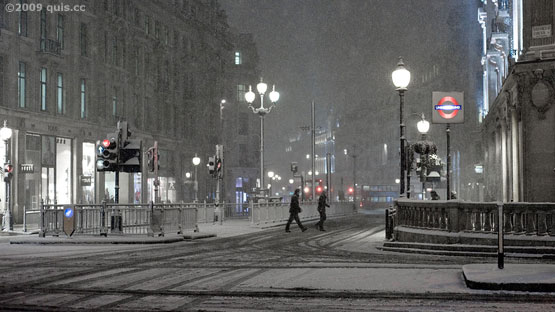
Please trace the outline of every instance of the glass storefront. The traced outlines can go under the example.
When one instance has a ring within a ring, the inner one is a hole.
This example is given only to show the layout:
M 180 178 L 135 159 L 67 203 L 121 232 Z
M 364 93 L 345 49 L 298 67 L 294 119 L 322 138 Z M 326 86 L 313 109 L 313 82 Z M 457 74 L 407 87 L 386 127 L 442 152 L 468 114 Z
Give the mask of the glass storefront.
M 86 143 L 86 142 L 82 144 L 82 168 L 81 183 L 82 191 L 81 203 L 86 204 L 93 204 L 95 201 L 95 143 Z
M 38 209 L 42 198 L 47 203 L 67 204 L 72 202 L 73 171 L 72 170 L 72 139 L 50 136 L 43 136 L 36 134 L 26 134 L 25 151 L 25 162 L 19 165 L 25 168 L 23 175 L 25 191 L 25 206 L 29 209 Z
M 158 190 L 158 202 L 169 203 L 176 203 L 176 195 L 175 178 L 171 177 L 159 177 L 160 184 Z M 154 201 L 154 192 L 155 194 L 154 185 L 154 178 L 150 178 L 147 180 L 148 186 L 148 201 Z

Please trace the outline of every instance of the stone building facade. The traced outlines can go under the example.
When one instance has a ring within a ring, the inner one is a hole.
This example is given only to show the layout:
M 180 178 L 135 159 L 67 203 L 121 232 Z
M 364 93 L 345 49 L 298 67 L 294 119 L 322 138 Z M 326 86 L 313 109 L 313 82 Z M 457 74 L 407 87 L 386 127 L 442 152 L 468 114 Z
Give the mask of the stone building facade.
M 554 1 L 536 0 L 515 0 L 489 3 L 488 10 L 481 10 L 483 18 L 491 17 L 493 29 L 484 31 L 491 37 L 486 46 L 487 51 L 497 51 L 501 57 L 497 57 L 493 62 L 500 65 L 485 72 L 484 77 L 495 75 L 493 82 L 488 79 L 484 83 L 489 93 L 488 98 L 493 94 L 493 100 L 485 116 L 482 131 L 482 136 L 484 147 L 484 177 L 485 191 L 484 200 L 489 201 L 496 200 L 520 202 L 555 202 L 555 192 L 553 188 L 555 181 L 555 110 L 553 106 L 555 91 L 555 38 L 553 34 L 553 26 L 555 22 L 555 5 Z M 505 75 L 499 73 L 499 68 L 505 68 Z
M 15 222 L 20 224 L 25 209 L 38 209 L 41 200 L 53 203 L 97 203 L 114 197 L 114 173 L 98 173 L 95 169 L 95 143 L 115 131 L 117 120 L 127 121 L 133 137 L 142 139 L 143 152 L 157 141 L 160 149 L 160 183 L 159 201 L 188 201 L 193 198 L 191 184 L 185 174 L 194 169 L 191 159 L 198 153 L 204 165 L 220 140 L 219 101 L 230 89 L 226 76 L 233 60 L 233 38 L 218 2 L 212 0 L 140 1 L 107 0 L 103 1 L 67 1 L 68 6 L 82 5 L 84 9 L 78 12 L 46 10 L 47 5 L 60 4 L 53 1 L 42 1 L 43 11 L 0 12 L 0 116 L 14 132 L 8 146 L 8 157 L 16 169 L 12 183 L 12 204 Z M 153 174 L 146 171 L 146 157 L 143 157 L 143 172 L 136 174 L 120 173 L 120 203 L 146 202 L 153 199 Z M 213 200 L 215 183 L 205 174 L 204 166 L 199 166 L 199 200 Z M 5 150 L 2 144 L 0 155 L 4 155 Z M 8 1 L 0 1 L 3 8 Z M 27 2 L 11 1 L 20 5 Z

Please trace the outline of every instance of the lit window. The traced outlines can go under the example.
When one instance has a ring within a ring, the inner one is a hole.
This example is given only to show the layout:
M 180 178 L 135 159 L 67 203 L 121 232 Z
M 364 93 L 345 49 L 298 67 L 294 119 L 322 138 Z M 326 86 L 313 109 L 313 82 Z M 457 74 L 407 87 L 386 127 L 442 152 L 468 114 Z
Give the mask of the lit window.
M 239 102 L 243 102 L 245 101 L 246 85 L 240 84 L 238 85 L 237 86 L 237 101 Z
M 117 93 L 117 89 L 115 88 L 113 89 L 112 106 L 112 114 L 113 116 L 117 116 L 117 108 L 118 104 Z
M 45 111 L 47 108 L 47 69 L 45 68 L 41 68 L 40 77 L 40 94 L 41 110 Z
M 18 81 L 18 97 L 19 107 L 22 108 L 26 107 L 26 64 L 23 62 L 19 62 Z
M 64 101 L 63 92 L 63 77 L 62 73 L 58 73 L 57 78 L 57 111 L 60 115 L 65 113 Z
M 236 51 L 235 54 L 235 65 L 241 65 L 242 63 L 242 57 L 240 52 Z
M 80 93 L 81 97 L 81 117 L 82 119 L 86 118 L 87 113 L 86 108 L 86 81 L 85 79 L 81 79 Z

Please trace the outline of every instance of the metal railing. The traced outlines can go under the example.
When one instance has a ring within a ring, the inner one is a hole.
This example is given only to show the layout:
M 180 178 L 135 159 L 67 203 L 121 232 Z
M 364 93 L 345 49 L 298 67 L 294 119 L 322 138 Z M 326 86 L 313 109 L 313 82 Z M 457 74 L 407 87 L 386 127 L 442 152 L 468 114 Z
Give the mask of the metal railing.
M 143 234 L 151 236 L 156 235 L 162 236 L 166 233 L 174 233 L 181 234 L 185 230 L 197 230 L 197 208 L 188 204 L 156 204 L 152 203 L 144 204 L 117 204 L 105 203 L 99 204 L 76 204 L 72 205 L 50 204 L 41 203 L 38 223 L 40 229 L 39 236 L 51 235 L 56 236 L 63 232 L 64 209 L 69 206 L 74 207 L 75 229 L 75 234 L 93 234 L 105 236 L 109 234 Z M 26 211 L 26 215 L 36 214 L 36 211 Z
M 453 201 L 428 201 L 396 200 L 395 205 L 396 214 L 390 215 L 393 226 L 403 226 L 424 229 L 451 232 L 497 233 L 499 228 L 497 203 L 488 203 Z M 521 234 L 542 236 L 547 235 L 555 236 L 555 203 L 531 203 L 513 202 L 503 204 L 503 229 L 506 234 Z

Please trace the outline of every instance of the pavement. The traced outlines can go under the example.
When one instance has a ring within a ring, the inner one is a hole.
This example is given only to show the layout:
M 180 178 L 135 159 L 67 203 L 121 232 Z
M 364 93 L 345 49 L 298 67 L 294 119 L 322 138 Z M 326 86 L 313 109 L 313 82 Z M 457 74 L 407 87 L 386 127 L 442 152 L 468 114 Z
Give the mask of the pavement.
M 291 272 L 284 274 L 281 286 L 285 288 L 301 288 L 312 289 L 314 285 L 334 285 L 345 290 L 369 291 L 374 292 L 383 291 L 389 288 L 398 290 L 400 286 L 414 290 L 423 289 L 432 290 L 439 293 L 455 291 L 449 287 L 456 287 L 463 278 L 468 291 L 479 290 L 540 292 L 545 294 L 555 292 L 555 264 L 506 264 L 503 269 L 499 269 L 496 264 L 472 264 L 447 268 L 443 270 L 427 267 L 417 268 L 413 266 L 403 269 L 403 264 L 378 264 L 370 267 L 324 268 L 326 274 L 318 274 L 319 270 L 314 268 L 315 263 L 311 263 L 312 269 L 307 269 L 302 280 L 295 278 L 300 272 Z M 282 223 L 252 224 L 247 220 L 240 220 L 230 219 L 220 223 L 204 223 L 198 224 L 198 231 L 188 231 L 183 234 L 169 233 L 163 236 L 149 237 L 145 235 L 126 235 L 110 234 L 106 237 L 87 235 L 76 235 L 68 238 L 63 232 L 59 237 L 38 237 L 38 230 L 25 232 L 16 226 L 14 231 L 6 232 L 0 232 L 0 243 L 22 244 L 163 244 L 187 240 L 230 237 L 258 232 L 284 225 Z M 375 242 L 383 242 L 386 234 L 382 231 L 369 238 Z M 355 251 L 360 251 L 361 245 L 354 245 L 350 248 L 348 244 L 342 249 L 351 248 Z M 366 283 L 368 279 L 383 282 L 377 283 Z M 384 281 L 396 281 L 390 286 Z M 264 283 L 263 279 L 259 279 L 258 283 Z M 422 288 L 423 282 L 429 286 Z M 362 283 L 352 283 L 358 280 Z M 390 276 L 397 276 L 393 280 Z

